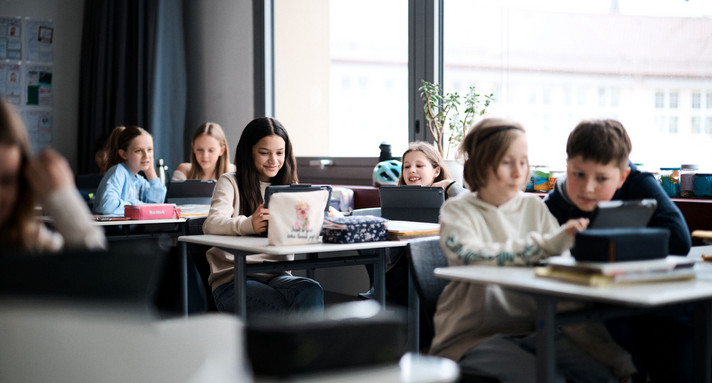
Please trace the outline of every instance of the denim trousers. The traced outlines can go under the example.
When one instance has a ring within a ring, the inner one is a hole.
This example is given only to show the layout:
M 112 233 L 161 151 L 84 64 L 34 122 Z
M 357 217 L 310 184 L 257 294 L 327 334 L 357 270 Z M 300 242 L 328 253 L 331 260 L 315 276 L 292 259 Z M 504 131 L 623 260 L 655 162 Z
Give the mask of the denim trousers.
M 299 277 L 284 274 L 276 276 L 265 283 L 259 281 L 248 276 L 246 286 L 246 296 L 247 320 L 262 316 L 284 316 L 296 313 L 322 313 L 324 308 L 324 293 L 320 284 L 311 278 Z M 213 293 L 216 305 L 220 312 L 235 312 L 235 295 L 234 280 L 217 287 Z

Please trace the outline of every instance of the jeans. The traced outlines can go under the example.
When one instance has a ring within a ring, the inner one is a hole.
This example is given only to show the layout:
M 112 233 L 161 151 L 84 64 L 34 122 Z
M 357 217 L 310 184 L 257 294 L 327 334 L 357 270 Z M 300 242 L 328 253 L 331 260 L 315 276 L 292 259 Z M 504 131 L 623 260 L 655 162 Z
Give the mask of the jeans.
M 279 275 L 264 283 L 249 277 L 247 278 L 246 291 L 247 320 L 253 319 L 259 316 L 272 315 L 284 316 L 294 313 L 313 312 L 322 313 L 324 308 L 324 293 L 322 287 L 317 281 L 307 278 L 288 275 Z M 217 287 L 213 293 L 216 305 L 220 312 L 235 312 L 235 295 L 234 280 Z
M 501 383 L 532 382 L 536 380 L 536 334 L 521 337 L 496 335 L 489 338 L 470 350 L 466 351 L 459 362 L 462 371 L 482 376 L 497 378 Z M 588 383 L 609 382 L 617 382 L 618 380 L 608 367 L 594 359 L 574 345 L 565 335 L 558 333 L 555 341 L 556 351 L 557 382 L 584 382 Z

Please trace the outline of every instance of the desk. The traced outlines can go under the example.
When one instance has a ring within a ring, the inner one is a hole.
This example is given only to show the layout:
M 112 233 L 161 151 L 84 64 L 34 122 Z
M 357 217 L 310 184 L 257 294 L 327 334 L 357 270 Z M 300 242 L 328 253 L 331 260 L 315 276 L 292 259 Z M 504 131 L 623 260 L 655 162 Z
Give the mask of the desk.
M 170 243 L 163 244 L 167 246 L 175 246 L 175 238 L 181 235 L 185 234 L 185 226 L 188 219 L 184 218 L 172 219 L 136 220 L 106 221 L 95 221 L 94 225 L 103 227 L 106 235 L 107 241 L 134 240 L 144 238 L 154 239 L 159 242 L 164 238 L 170 240 Z M 180 284 L 179 289 L 179 293 L 181 297 L 181 310 L 184 315 L 188 316 L 188 261 L 187 252 L 185 247 L 180 247 L 179 254 L 180 273 L 179 278 Z
M 267 237 L 249 236 L 195 235 L 178 237 L 178 242 L 191 243 L 216 247 L 233 254 L 235 259 L 234 276 L 235 286 L 236 314 L 244 319 L 246 318 L 246 280 L 248 272 L 274 272 L 295 269 L 309 269 L 346 266 L 362 264 L 374 264 L 374 290 L 381 305 L 385 307 L 385 284 L 386 248 L 405 247 L 408 242 L 402 241 L 386 241 L 346 244 L 315 243 L 311 244 L 283 246 L 269 246 Z M 245 256 L 254 254 L 266 254 L 280 256 L 294 254 L 307 254 L 307 259 L 281 262 L 268 262 L 246 265 Z M 377 255 L 360 255 L 319 258 L 319 253 L 340 253 L 359 250 L 377 250 Z
M 676 282 L 651 283 L 630 285 L 615 285 L 603 287 L 588 287 L 535 277 L 532 268 L 469 265 L 435 269 L 435 276 L 446 279 L 479 284 L 493 284 L 519 292 L 531 295 L 537 303 L 536 329 L 537 333 L 537 350 L 544 350 L 537 353 L 537 382 L 553 382 L 555 373 L 554 334 L 558 319 L 560 324 L 605 318 L 596 314 L 605 315 L 606 308 L 596 308 L 595 312 L 582 315 L 575 313 L 556 313 L 556 305 L 558 300 L 572 300 L 612 304 L 619 307 L 610 307 L 610 314 L 621 310 L 620 305 L 634 309 L 630 311 L 664 307 L 682 303 L 694 303 L 695 313 L 695 380 L 701 382 L 710 382 L 711 375 L 710 366 L 712 359 L 712 284 L 708 278 Z

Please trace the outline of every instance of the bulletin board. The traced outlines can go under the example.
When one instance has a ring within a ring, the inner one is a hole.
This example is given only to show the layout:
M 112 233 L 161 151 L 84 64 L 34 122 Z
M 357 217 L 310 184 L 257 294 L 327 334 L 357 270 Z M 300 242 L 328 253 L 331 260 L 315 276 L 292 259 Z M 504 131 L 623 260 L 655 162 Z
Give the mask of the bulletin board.
M 54 24 L 52 20 L 38 20 L 25 17 L 0 17 L 0 98 L 12 105 L 18 110 L 27 127 L 31 146 L 34 153 L 42 149 L 51 146 L 53 131 L 53 82 Z

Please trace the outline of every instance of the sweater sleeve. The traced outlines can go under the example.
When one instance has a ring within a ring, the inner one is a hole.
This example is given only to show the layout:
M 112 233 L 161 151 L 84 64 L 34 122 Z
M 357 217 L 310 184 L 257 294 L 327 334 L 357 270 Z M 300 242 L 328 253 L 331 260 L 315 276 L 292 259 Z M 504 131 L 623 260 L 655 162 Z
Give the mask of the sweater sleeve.
M 528 203 L 515 220 L 508 221 L 495 212 L 482 212 L 470 206 L 463 206 L 465 201 L 459 197 L 455 203 L 446 202 L 441 211 L 440 242 L 449 260 L 450 265 L 482 264 L 503 266 L 508 265 L 531 265 L 548 256 L 560 254 L 572 246 L 574 240 L 559 227 L 554 218 L 539 200 L 540 208 Z M 519 225 L 522 221 L 526 224 Z
M 149 181 L 139 175 L 141 186 L 141 192 L 140 194 L 142 202 L 151 203 L 164 203 L 167 190 L 167 187 L 163 184 L 159 178 L 155 178 Z
M 54 221 L 54 226 L 63 239 L 63 247 L 68 248 L 91 249 L 102 249 L 106 248 L 106 240 L 103 231 L 99 226 L 93 225 L 91 215 L 85 203 L 81 199 L 77 191 L 71 188 L 63 188 L 50 194 L 45 203 L 45 208 Z
M 647 227 L 667 228 L 670 232 L 669 249 L 670 254 L 685 255 L 689 253 L 691 246 L 691 240 L 690 233 L 685 220 L 680 210 L 668 196 L 653 176 L 648 173 L 639 173 L 631 184 L 629 191 L 631 198 L 639 199 L 646 198 L 654 198 L 657 202 L 657 207 Z
M 172 181 L 183 181 L 187 180 L 187 177 L 185 173 L 184 173 L 180 170 L 176 169 L 173 173 L 171 180 Z
M 255 234 L 250 217 L 239 214 L 239 195 L 234 174 L 226 173 L 218 179 L 212 198 L 208 216 L 203 225 L 204 234 L 231 235 L 248 235 Z
M 128 181 L 127 174 L 118 168 L 121 165 L 116 165 L 116 167 L 110 169 L 102 180 L 97 190 L 97 200 L 95 201 L 94 212 L 98 214 L 115 214 L 124 215 L 124 205 L 135 203 L 140 201 L 132 201 L 123 199 L 124 193 L 124 187 Z

